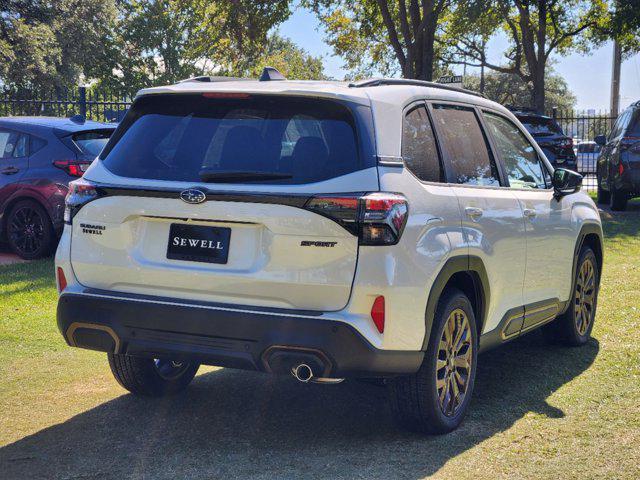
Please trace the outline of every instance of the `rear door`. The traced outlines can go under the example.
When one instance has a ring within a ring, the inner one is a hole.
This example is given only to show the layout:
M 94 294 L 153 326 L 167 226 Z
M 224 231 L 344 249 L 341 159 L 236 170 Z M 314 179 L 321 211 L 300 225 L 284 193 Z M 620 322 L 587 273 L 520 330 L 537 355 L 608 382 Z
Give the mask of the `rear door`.
M 501 187 L 500 174 L 485 137 L 477 111 L 471 106 L 433 103 L 432 116 L 446 161 L 448 181 L 454 185 L 462 216 L 462 226 L 464 238 L 468 245 L 470 255 L 481 259 L 485 267 L 491 290 L 488 315 L 483 332 L 494 330 L 509 310 L 522 306 L 526 256 L 524 221 L 521 207 L 512 192 Z
M 85 178 L 103 184 L 100 198 L 83 207 L 73 220 L 72 265 L 80 283 L 88 287 L 177 298 L 248 305 L 328 311 L 343 309 L 349 299 L 358 253 L 358 240 L 347 222 L 355 216 L 358 192 L 378 190 L 378 180 L 368 132 L 356 108 L 328 100 L 258 96 L 152 95 L 138 100 Z M 314 212 L 304 207 L 313 195 L 323 197 Z
M 8 200 L 18 187 L 18 183 L 28 169 L 29 141 L 29 135 L 12 130 L 0 128 L 0 206 L 4 205 L 5 201 Z

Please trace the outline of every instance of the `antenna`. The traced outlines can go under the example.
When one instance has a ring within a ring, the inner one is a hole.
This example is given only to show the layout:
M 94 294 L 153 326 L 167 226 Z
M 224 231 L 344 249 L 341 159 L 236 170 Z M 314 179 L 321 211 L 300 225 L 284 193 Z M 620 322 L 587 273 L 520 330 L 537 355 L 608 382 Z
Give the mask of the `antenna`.
M 267 66 L 263 70 L 261 75 L 258 81 L 280 81 L 287 80 L 285 76 L 280 73 L 276 68 Z

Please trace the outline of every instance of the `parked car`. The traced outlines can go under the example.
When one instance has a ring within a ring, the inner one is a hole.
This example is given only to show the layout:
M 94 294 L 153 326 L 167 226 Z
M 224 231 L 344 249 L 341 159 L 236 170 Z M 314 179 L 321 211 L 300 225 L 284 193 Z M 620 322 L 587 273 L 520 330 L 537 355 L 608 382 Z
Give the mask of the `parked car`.
M 574 151 L 574 143 L 572 138 L 564 134 L 561 127 L 553 118 L 530 111 L 526 109 L 521 108 L 511 110 L 514 114 L 532 136 L 538 144 L 551 164 L 555 167 L 561 167 L 576 171 L 576 155 Z
M 596 173 L 596 168 L 597 160 L 601 147 L 594 141 L 582 141 L 577 144 L 576 167 L 576 171 L 582 174 L 591 174 Z
M 102 148 L 115 128 L 114 124 L 107 124 L 85 121 L 79 116 L 72 119 L 41 117 L 0 117 L 0 239 L 7 242 L 11 250 L 24 259 L 33 259 L 45 256 L 51 253 L 63 228 L 64 199 L 67 193 L 69 181 L 81 176 Z
M 611 209 L 618 211 L 625 210 L 629 198 L 640 196 L 640 101 L 633 104 L 619 115 L 608 137 L 600 135 L 594 139 L 602 148 L 597 164 L 598 203 L 609 204 Z
M 548 338 L 571 345 L 585 345 L 593 326 L 602 260 L 602 232 L 597 207 L 580 188 L 582 176 L 566 169 L 553 170 L 534 140 L 507 109 L 480 96 L 450 87 L 415 80 L 381 79 L 353 83 L 274 80 L 268 69 L 260 81 L 193 81 L 143 90 L 101 154 L 81 179 L 71 183 L 65 214 L 66 224 L 56 257 L 59 329 L 69 345 L 106 352 L 116 381 L 136 395 L 160 396 L 186 389 L 201 364 L 292 375 L 301 382 L 337 383 L 348 377 L 385 378 L 399 423 L 414 431 L 448 433 L 462 422 L 473 391 L 479 352 L 502 344 L 543 325 Z

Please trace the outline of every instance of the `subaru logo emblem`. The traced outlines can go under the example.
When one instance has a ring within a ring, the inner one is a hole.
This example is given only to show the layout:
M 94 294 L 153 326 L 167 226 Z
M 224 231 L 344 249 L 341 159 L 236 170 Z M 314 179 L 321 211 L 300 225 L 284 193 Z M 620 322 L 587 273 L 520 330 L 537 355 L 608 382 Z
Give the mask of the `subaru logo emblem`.
M 194 189 L 187 189 L 189 190 L 182 191 L 180 195 L 181 200 L 187 203 L 192 204 L 198 204 L 204 202 L 206 199 L 206 194 L 200 190 Z

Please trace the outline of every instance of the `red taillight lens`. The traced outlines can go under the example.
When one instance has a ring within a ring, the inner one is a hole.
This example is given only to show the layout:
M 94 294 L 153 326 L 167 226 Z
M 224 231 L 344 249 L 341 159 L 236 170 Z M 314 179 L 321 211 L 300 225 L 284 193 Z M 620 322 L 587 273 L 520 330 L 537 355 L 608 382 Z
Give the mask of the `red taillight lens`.
M 63 270 L 61 267 L 57 267 L 57 275 L 58 291 L 59 293 L 65 290 L 67 286 L 67 281 Z
M 618 170 L 619 175 L 622 175 L 624 172 L 624 167 L 622 163 L 619 163 Z
M 81 162 L 70 160 L 57 160 L 53 162 L 54 166 L 63 170 L 67 172 L 70 176 L 81 177 L 88 168 L 91 162 Z
M 408 204 L 406 198 L 400 194 L 381 192 L 377 192 L 361 196 L 355 195 L 329 196 L 321 196 L 313 197 L 305 204 L 305 208 L 330 218 L 358 237 L 360 245 L 392 245 L 398 242 L 405 227 L 408 216 Z
M 371 311 L 371 317 L 377 329 L 380 333 L 384 333 L 385 321 L 385 301 L 384 296 L 378 296 L 374 301 Z
M 65 223 L 70 224 L 73 218 L 80 208 L 91 201 L 97 199 L 99 196 L 96 185 L 83 179 L 80 179 L 69 183 L 69 189 L 65 199 L 65 206 L 64 219 Z

